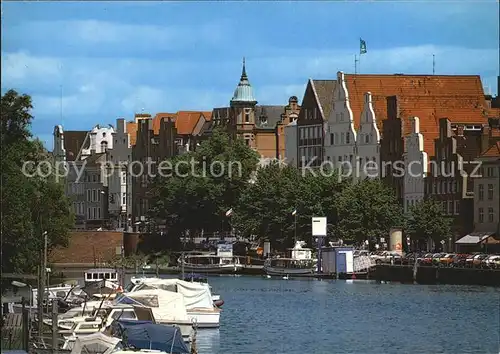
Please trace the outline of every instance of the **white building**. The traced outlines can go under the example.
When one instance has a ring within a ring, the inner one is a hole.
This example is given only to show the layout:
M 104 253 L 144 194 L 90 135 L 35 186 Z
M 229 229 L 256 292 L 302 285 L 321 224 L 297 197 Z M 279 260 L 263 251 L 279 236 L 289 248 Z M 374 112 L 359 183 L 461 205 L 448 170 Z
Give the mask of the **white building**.
M 297 136 L 297 122 L 298 121 L 294 120 L 284 127 L 285 143 L 285 159 L 286 163 L 297 168 L 299 163 L 297 153 L 298 153 Z
M 127 225 L 127 221 L 132 211 L 131 201 L 132 189 L 131 177 L 128 173 L 132 155 L 131 135 L 127 132 L 127 123 L 124 118 L 117 119 L 116 130 L 112 134 L 112 138 L 113 148 L 110 152 L 109 158 L 112 168 L 108 175 L 109 187 L 109 213 L 114 227 L 118 229 L 126 229 Z
M 425 178 L 428 172 L 428 156 L 424 149 L 424 138 L 420 131 L 420 121 L 418 117 L 412 117 L 411 122 L 412 126 L 410 134 L 405 137 L 404 170 L 400 172 L 404 173 L 404 209 L 406 213 L 413 205 L 425 198 Z
M 87 148 L 82 148 L 80 153 L 78 159 L 85 159 L 86 157 L 95 153 L 105 153 L 109 149 L 113 149 L 113 141 L 112 136 L 114 132 L 114 128 L 111 124 L 107 127 L 101 127 L 100 125 L 96 125 L 89 133 L 87 137 L 89 140 L 89 144 Z M 83 145 L 86 146 L 85 142 Z

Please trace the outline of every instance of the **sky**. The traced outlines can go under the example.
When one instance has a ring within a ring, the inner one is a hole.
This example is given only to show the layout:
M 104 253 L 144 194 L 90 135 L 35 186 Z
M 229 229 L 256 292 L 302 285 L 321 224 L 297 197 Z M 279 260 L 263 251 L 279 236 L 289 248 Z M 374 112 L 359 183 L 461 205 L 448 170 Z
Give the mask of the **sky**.
M 390 74 L 398 73 L 431 74 L 435 54 L 435 74 L 480 74 L 486 91 L 496 95 L 499 70 L 499 0 L 440 1 L 314 1 L 174 2 L 90 2 L 2 2 L 1 81 L 2 94 L 10 88 L 33 97 L 33 131 L 51 150 L 53 127 L 60 124 L 66 130 L 89 130 L 95 125 L 115 124 L 117 118 L 133 119 L 135 113 L 175 112 L 181 110 L 207 110 L 228 105 L 241 74 L 242 57 L 246 58 L 247 72 L 259 104 L 287 104 L 289 96 L 295 95 L 302 101 L 307 79 L 335 79 L 337 71 L 354 73 L 354 56 L 359 53 L 360 37 L 366 42 L 367 52 L 360 57 L 358 72 Z

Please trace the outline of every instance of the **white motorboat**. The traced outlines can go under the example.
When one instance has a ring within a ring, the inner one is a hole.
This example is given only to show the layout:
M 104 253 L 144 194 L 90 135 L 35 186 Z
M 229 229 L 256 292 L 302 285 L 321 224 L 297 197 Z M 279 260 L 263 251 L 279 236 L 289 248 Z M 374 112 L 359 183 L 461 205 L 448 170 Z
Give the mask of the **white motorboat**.
M 180 327 L 182 334 L 185 338 L 190 336 L 195 322 L 191 320 L 187 313 L 183 295 L 175 292 L 154 288 L 155 289 L 140 290 L 120 294 L 114 301 L 115 304 L 128 304 L 134 306 L 134 310 L 140 320 L 145 314 L 150 313 L 153 318 L 155 323 L 160 324 L 175 325 Z
M 188 318 L 196 323 L 198 328 L 216 328 L 220 326 L 220 309 L 214 306 L 209 285 L 204 283 L 188 282 L 178 279 L 171 279 L 151 278 L 149 279 L 144 279 L 142 283 L 138 284 L 135 290 L 127 294 L 133 295 L 136 292 L 145 292 L 157 289 L 161 289 L 165 291 L 176 293 L 181 295 L 185 304 Z
M 315 273 L 316 263 L 312 256 L 312 249 L 302 247 L 306 244 L 302 241 L 297 241 L 294 248 L 290 249 L 290 258 L 273 258 L 265 260 L 264 269 L 267 275 L 272 275 L 284 277 L 292 277 L 309 276 Z

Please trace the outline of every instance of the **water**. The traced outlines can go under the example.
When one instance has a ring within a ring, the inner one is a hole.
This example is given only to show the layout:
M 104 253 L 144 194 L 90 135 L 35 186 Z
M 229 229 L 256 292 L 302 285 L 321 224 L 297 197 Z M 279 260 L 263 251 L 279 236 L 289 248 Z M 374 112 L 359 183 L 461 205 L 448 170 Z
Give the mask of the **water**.
M 209 281 L 215 293 L 220 294 L 225 301 L 221 318 L 221 327 L 217 330 L 198 330 L 198 348 L 200 354 L 238 353 L 243 354 L 270 354 L 281 353 L 292 354 L 315 353 L 319 354 L 356 353 L 500 353 L 500 290 L 495 288 L 439 285 L 434 286 L 393 284 L 378 284 L 361 280 L 350 283 L 345 281 L 294 280 L 268 279 L 260 277 L 211 277 Z

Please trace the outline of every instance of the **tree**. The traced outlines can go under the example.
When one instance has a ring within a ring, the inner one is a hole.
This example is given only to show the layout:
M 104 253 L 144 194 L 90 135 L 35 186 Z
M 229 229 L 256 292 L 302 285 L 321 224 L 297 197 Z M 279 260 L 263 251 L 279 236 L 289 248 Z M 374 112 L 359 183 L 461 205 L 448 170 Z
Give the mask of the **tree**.
M 340 238 L 353 241 L 360 243 L 368 239 L 370 243 L 382 237 L 388 237 L 390 228 L 402 225 L 404 221 L 402 209 L 397 200 L 392 190 L 384 185 L 379 179 L 366 179 L 356 183 L 352 183 L 340 193 L 339 197 L 336 202 L 339 220 L 336 231 Z
M 428 199 L 417 203 L 410 208 L 409 212 L 406 216 L 406 231 L 415 246 L 419 249 L 426 249 L 428 240 L 432 240 L 436 246 L 443 240 L 452 235 L 452 218 L 444 214 L 442 206 L 434 200 Z
M 169 234 L 179 236 L 188 231 L 192 236 L 198 235 L 203 231 L 208 234 L 218 231 L 227 230 L 230 226 L 224 213 L 237 204 L 241 193 L 245 188 L 258 161 L 258 154 L 243 143 L 242 139 L 232 139 L 224 130 L 216 129 L 210 138 L 203 142 L 196 151 L 173 158 L 169 160 L 176 173 L 171 176 L 157 178 L 154 184 L 154 205 L 151 216 L 165 221 Z
M 63 186 L 56 181 L 54 175 L 43 177 L 37 173 L 37 166 L 41 166 L 39 162 L 46 161 L 43 172 L 50 168 L 54 172 L 54 167 L 50 156 L 43 147 L 40 141 L 33 139 L 29 128 L 33 118 L 30 112 L 32 108 L 31 99 L 28 95 L 20 95 L 13 90 L 9 90 L 1 99 L 2 110 L 1 114 L 2 122 L 1 140 L 2 144 L 0 165 L 2 172 L 1 197 L 2 219 L 1 225 L 2 239 L 2 272 L 33 272 L 41 260 L 40 256 L 43 248 L 43 232 L 47 231 L 48 244 L 49 248 L 68 244 L 68 232 L 72 225 L 74 220 L 71 206 L 64 194 Z M 25 162 L 33 162 L 28 167 L 23 169 Z

